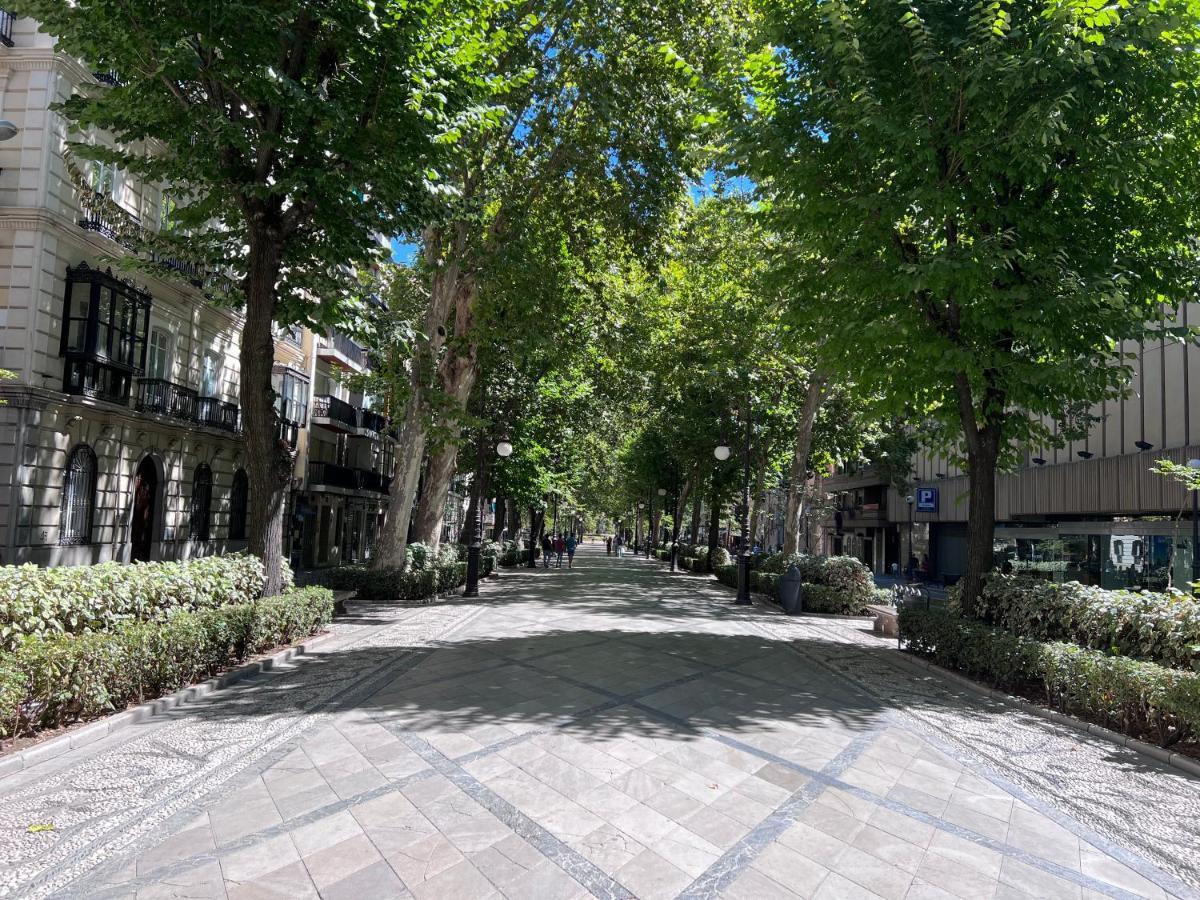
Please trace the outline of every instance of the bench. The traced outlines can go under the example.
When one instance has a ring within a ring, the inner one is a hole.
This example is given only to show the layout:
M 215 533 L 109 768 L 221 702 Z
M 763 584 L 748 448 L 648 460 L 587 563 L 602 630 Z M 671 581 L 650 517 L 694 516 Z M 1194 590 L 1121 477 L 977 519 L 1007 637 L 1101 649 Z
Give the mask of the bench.
M 891 638 L 899 638 L 898 610 L 894 607 L 878 605 L 868 605 L 865 609 L 874 616 L 873 632 L 881 636 Z

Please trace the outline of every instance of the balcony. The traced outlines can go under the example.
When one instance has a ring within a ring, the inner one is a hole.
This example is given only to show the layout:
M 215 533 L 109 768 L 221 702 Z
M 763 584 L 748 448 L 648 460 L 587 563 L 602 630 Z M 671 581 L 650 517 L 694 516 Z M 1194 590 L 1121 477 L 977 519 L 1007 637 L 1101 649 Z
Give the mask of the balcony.
M 297 448 L 299 431 L 301 426 L 296 422 L 283 419 L 279 419 L 277 435 L 279 441 L 287 446 L 288 449 L 294 452 Z
M 214 428 L 232 433 L 240 432 L 239 410 L 236 404 L 230 403 L 211 397 L 199 397 L 197 401 L 197 410 L 195 420 L 199 425 Z
M 363 347 L 350 338 L 338 332 L 334 332 L 319 341 L 317 353 L 320 358 L 330 363 L 355 372 L 362 372 L 367 368 L 368 364 L 367 352 Z
M 0 44 L 10 47 L 15 46 L 12 38 L 13 24 L 16 17 L 6 9 L 0 8 Z
M 320 395 L 313 398 L 312 424 L 342 434 L 355 433 L 359 427 L 358 410 L 345 401 L 331 395 Z
M 347 492 L 369 492 L 379 494 L 387 494 L 389 479 L 380 473 L 368 470 L 354 468 L 326 462 L 309 462 L 308 485 L 310 490 L 323 491 L 332 489 Z
M 359 470 L 362 490 L 384 494 L 388 493 L 389 479 L 381 473 L 368 470 Z
M 137 411 L 161 415 L 189 422 L 197 420 L 197 409 L 198 399 L 196 391 L 161 379 L 139 379 L 137 388 L 136 407 Z
M 365 409 L 360 411 L 359 432 L 365 436 L 378 437 L 386 433 L 388 426 L 388 418 L 370 410 Z

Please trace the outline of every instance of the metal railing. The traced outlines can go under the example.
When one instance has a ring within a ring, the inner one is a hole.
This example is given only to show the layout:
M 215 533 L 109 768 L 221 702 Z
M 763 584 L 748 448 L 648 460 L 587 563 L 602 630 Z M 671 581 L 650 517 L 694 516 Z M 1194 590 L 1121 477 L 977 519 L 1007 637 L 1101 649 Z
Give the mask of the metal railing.
M 153 413 L 187 421 L 195 421 L 197 414 L 197 395 L 196 391 L 163 379 L 139 379 L 136 400 L 136 407 L 139 411 Z
M 239 410 L 238 405 L 210 397 L 198 397 L 197 402 L 197 410 L 195 421 L 201 425 L 227 431 L 236 434 L 240 429 Z
M 325 418 L 342 424 L 351 430 L 356 430 L 359 426 L 358 410 L 345 401 L 330 395 L 319 395 L 313 398 L 313 407 L 312 414 L 314 418 Z
M 109 199 L 105 194 L 96 191 L 88 192 L 80 191 L 81 214 L 78 224 L 80 228 L 97 233 L 112 240 L 120 242 L 122 238 L 122 226 L 126 224 L 120 221 L 108 207 Z
M 386 430 L 388 425 L 388 421 L 386 417 L 370 410 L 360 410 L 360 428 L 374 433 L 378 435 L 383 434 Z
M 378 493 L 388 493 L 389 479 L 381 473 L 369 470 L 358 470 L 360 475 L 361 489 Z
M 288 448 L 294 451 L 298 443 L 298 436 L 300 427 L 298 423 L 284 419 L 278 419 L 278 440 L 287 445 Z
M 331 347 L 351 362 L 363 367 L 368 365 L 367 353 L 365 349 L 350 337 L 335 331 L 326 338 L 327 345 Z
M 348 467 L 332 463 L 312 461 L 309 465 L 309 485 L 320 485 L 355 490 L 359 490 L 359 478 L 356 470 Z

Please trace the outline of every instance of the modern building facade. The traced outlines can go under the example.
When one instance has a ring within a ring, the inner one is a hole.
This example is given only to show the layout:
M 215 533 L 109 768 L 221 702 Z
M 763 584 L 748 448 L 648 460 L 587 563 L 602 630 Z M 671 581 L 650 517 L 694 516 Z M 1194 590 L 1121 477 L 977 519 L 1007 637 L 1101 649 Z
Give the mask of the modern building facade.
M 248 491 L 238 398 L 240 314 L 206 299 L 204 272 L 184 260 L 156 259 L 161 274 L 124 274 L 127 228 L 171 229 L 170 186 L 144 184 L 109 166 L 79 161 L 68 151 L 66 123 L 50 108 L 83 82 L 111 78 L 58 53 L 33 22 L 0 12 L 0 116 L 19 127 L 16 137 L 0 144 L 0 368 L 11 373 L 0 381 L 0 563 L 70 564 L 187 558 L 242 549 L 246 541 Z M 275 353 L 275 382 L 282 438 L 295 450 L 295 472 L 286 549 L 296 565 L 317 566 L 368 558 L 386 505 L 394 448 L 387 421 L 361 394 L 352 393 L 342 377 L 370 365 L 365 351 L 346 336 L 280 328 Z
M 1165 340 L 1123 348 L 1134 355 L 1132 381 L 1127 398 L 1096 406 L 1088 436 L 1059 447 L 1027 448 L 1020 466 L 997 478 L 996 566 L 1059 581 L 1072 580 L 1109 587 L 1162 588 L 1185 585 L 1191 580 L 1192 538 L 1189 495 L 1178 483 L 1151 472 L 1155 460 L 1166 459 L 1181 463 L 1200 456 L 1200 346 L 1194 341 Z M 914 460 L 914 483 L 904 491 L 887 484 L 868 467 L 820 478 L 820 488 L 830 497 L 832 510 L 821 526 L 828 551 L 854 554 L 881 573 L 907 568 L 912 559 L 932 577 L 953 581 L 966 570 L 967 475 L 950 459 L 923 451 Z M 1180 309 L 1178 324 L 1200 322 L 1200 305 L 1191 302 Z

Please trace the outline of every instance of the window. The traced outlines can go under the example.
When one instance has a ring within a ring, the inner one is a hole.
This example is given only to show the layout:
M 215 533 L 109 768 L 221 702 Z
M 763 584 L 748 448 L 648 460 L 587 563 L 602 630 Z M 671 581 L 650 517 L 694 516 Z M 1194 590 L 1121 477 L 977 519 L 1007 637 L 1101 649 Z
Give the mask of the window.
M 165 329 L 155 327 L 150 334 L 146 375 L 149 379 L 169 380 L 171 372 L 171 362 L 173 339 L 173 335 Z
M 151 297 L 129 281 L 118 278 L 109 270 L 92 269 L 83 262 L 78 268 L 68 268 L 60 349 L 60 354 L 66 358 L 64 373 L 64 391 L 123 403 L 128 402 L 132 375 L 144 371 L 146 360 L 146 339 Z
M 199 541 L 209 541 L 211 510 L 212 476 L 210 467 L 202 462 L 196 469 L 194 476 L 193 483 L 191 506 L 191 539 Z
M 201 368 L 201 384 L 200 397 L 217 398 L 220 394 L 220 362 L 216 351 L 208 351 L 203 358 Z
M 275 365 L 272 375 L 272 386 L 276 394 L 276 410 L 281 420 L 303 426 L 307 419 L 308 379 L 303 373 L 284 365 Z
M 246 536 L 247 513 L 248 503 L 248 479 L 244 470 L 240 469 L 235 473 L 232 485 L 230 507 L 229 540 L 244 540 Z
M 109 198 L 115 198 L 117 182 L 116 166 L 112 163 L 93 160 L 90 164 L 88 172 L 88 183 L 94 192 Z
M 88 445 L 82 444 L 75 447 L 69 454 L 65 471 L 61 505 L 59 545 L 80 545 L 90 543 L 95 502 L 97 462 L 94 452 Z
M 161 196 L 159 211 L 159 231 L 168 233 L 176 230 L 177 226 L 177 220 L 176 216 L 177 204 L 175 199 L 168 193 L 164 192 Z

